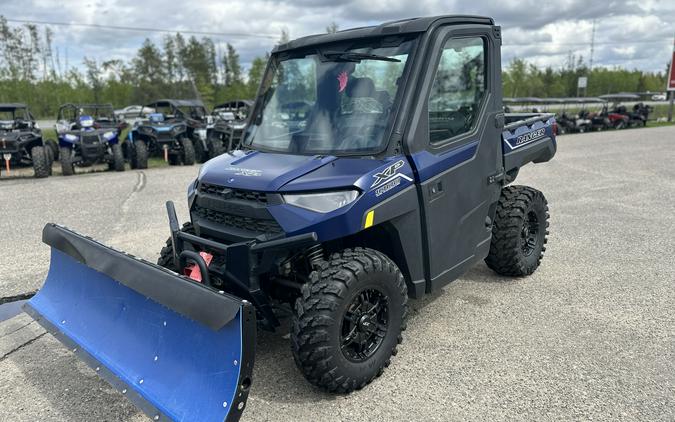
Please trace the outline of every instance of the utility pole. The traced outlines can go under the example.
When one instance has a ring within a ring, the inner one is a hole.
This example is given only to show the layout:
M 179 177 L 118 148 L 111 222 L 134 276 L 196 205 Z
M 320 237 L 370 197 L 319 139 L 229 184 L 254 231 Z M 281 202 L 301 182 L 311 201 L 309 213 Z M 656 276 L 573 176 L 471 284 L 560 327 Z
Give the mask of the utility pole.
M 589 72 L 592 71 L 593 67 L 594 53 L 595 37 L 596 27 L 596 19 L 593 19 L 592 24 L 592 31 L 590 49 L 590 51 Z
M 668 118 L 668 122 L 672 122 L 673 116 L 673 109 L 675 98 L 675 87 L 673 81 L 675 78 L 675 36 L 674 34 L 673 45 L 673 50 L 671 56 L 671 62 L 669 71 L 667 77 L 667 88 L 670 100 L 669 101 Z

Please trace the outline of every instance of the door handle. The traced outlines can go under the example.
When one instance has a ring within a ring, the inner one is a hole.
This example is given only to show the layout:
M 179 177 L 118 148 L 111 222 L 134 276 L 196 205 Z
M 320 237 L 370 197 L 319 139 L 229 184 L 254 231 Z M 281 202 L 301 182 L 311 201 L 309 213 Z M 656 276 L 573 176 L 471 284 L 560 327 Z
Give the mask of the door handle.
M 429 197 L 430 201 L 435 199 L 443 195 L 444 192 L 443 187 L 442 181 L 437 181 L 439 182 L 434 183 L 428 187 Z

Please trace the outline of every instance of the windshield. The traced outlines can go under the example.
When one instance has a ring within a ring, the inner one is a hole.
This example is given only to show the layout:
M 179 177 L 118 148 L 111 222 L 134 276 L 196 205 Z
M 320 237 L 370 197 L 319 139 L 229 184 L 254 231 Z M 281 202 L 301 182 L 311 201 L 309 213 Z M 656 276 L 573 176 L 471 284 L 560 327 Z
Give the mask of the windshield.
M 17 108 L 5 109 L 0 109 L 0 121 L 12 121 L 16 119 L 24 119 L 27 117 L 26 114 L 25 109 Z
M 384 146 L 386 130 L 408 57 L 414 41 L 410 40 L 391 43 L 385 47 L 379 46 L 383 43 L 378 40 L 364 47 L 342 49 L 328 48 L 299 57 L 280 60 L 273 56 L 270 68 L 263 82 L 261 101 L 250 124 L 245 143 L 253 148 L 298 154 L 366 154 L 380 151 Z

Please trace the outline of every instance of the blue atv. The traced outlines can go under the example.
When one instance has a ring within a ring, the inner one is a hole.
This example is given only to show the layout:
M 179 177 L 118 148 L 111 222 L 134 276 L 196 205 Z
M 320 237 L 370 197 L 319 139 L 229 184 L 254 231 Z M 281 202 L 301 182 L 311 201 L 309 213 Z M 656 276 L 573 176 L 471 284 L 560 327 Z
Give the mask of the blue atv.
M 147 169 L 148 156 L 160 155 L 171 165 L 193 165 L 198 155 L 201 157 L 206 146 L 207 128 L 207 112 L 201 101 L 193 100 L 159 100 L 142 108 L 155 110 L 147 116 L 140 115 L 129 134 L 128 154 L 132 168 Z
M 116 119 L 112 105 L 108 104 L 64 104 L 59 108 L 56 125 L 59 149 L 58 156 L 64 176 L 74 175 L 75 166 L 86 167 L 96 164 L 108 164 L 109 170 L 124 171 L 124 159 L 120 136 L 125 124 Z
M 405 331 L 409 300 L 435 292 L 482 262 L 501 276 L 530 276 L 541 264 L 547 240 L 549 212 L 543 193 L 531 187 L 512 185 L 523 165 L 550 161 L 556 152 L 556 124 L 552 114 L 507 114 L 503 113 L 501 74 L 501 32 L 492 19 L 472 16 L 442 16 L 389 22 L 382 25 L 307 37 L 279 45 L 273 50 L 239 150 L 220 155 L 204 164 L 186 194 L 191 221 L 180 225 L 172 202 L 167 203 L 170 234 L 156 265 L 115 250 L 62 227 L 48 224 L 42 238 L 53 250 L 50 274 L 43 288 L 28 304 L 27 310 L 155 420 L 237 420 L 245 407 L 251 381 L 257 328 L 278 329 L 283 318 L 291 318 L 290 344 L 297 367 L 309 382 L 329 392 L 348 393 L 372 383 L 391 364 Z

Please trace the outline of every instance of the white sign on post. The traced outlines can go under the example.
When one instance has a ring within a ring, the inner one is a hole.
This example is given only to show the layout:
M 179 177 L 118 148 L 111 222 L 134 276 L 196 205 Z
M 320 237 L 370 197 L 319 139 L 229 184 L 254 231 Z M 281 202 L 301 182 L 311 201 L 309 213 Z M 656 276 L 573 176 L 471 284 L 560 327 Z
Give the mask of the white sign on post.
M 578 87 L 579 89 L 583 89 L 587 88 L 588 78 L 586 77 L 579 77 L 578 80 Z

